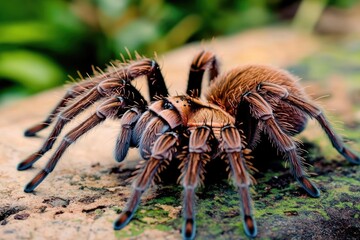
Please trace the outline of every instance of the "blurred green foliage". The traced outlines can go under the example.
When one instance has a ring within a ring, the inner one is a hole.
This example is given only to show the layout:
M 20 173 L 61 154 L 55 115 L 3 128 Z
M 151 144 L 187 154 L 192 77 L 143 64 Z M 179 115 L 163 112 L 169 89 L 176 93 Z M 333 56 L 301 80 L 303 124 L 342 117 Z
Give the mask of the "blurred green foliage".
M 91 64 L 102 67 L 112 59 L 119 58 L 121 52 L 126 55 L 126 49 L 150 56 L 155 52 L 160 53 L 192 41 L 207 39 L 218 36 L 238 32 L 246 28 L 251 28 L 275 23 L 284 18 L 291 18 L 295 13 L 300 0 L 287 1 L 283 0 L 182 0 L 174 0 L 170 1 L 160 0 L 14 0 L 0 2 L 0 101 L 5 99 L 28 95 L 46 89 L 62 84 L 67 80 L 66 74 L 76 75 L 76 71 L 91 72 Z M 342 1 L 338 0 L 329 0 L 331 4 L 346 7 L 352 4 L 355 0 Z

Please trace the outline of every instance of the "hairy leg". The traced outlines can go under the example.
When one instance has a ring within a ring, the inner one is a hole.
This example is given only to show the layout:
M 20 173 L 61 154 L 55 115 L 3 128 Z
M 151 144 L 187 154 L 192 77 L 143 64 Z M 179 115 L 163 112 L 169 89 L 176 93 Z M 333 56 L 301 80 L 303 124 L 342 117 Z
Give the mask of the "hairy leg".
M 158 117 L 153 117 L 146 126 L 146 128 L 141 136 L 139 146 L 140 151 L 140 155 L 145 159 L 149 159 L 151 152 L 152 144 L 155 142 L 159 135 L 169 130 L 170 129 L 168 124 L 163 120 Z
M 137 176 L 132 185 L 133 189 L 132 193 L 130 197 L 126 206 L 122 212 L 119 217 L 114 223 L 114 229 L 119 230 L 123 228 L 128 224 L 132 217 L 139 204 L 141 196 L 144 192 L 149 186 L 158 170 L 161 164 L 162 164 L 167 160 L 171 160 L 178 144 L 179 139 L 177 134 L 172 132 L 167 132 L 159 137 L 156 141 L 154 145 L 150 159 L 146 162 L 144 167 L 141 173 Z
M 188 84 L 186 93 L 191 96 L 194 97 L 199 97 L 201 93 L 201 88 L 203 76 L 205 71 L 209 69 L 209 76 L 210 84 L 214 78 L 218 76 L 219 72 L 219 69 L 218 62 L 215 55 L 213 53 L 206 51 L 202 51 L 195 56 L 191 64 L 188 81 Z
M 124 160 L 130 147 L 133 130 L 134 126 L 138 120 L 141 115 L 141 112 L 138 108 L 134 107 L 125 112 L 125 113 L 122 117 L 120 123 L 121 127 L 121 131 L 118 137 L 117 138 L 114 153 L 116 161 L 120 162 Z
M 44 121 L 32 127 L 25 131 L 25 136 L 35 136 L 37 132 L 38 132 L 47 127 L 51 124 L 56 117 L 59 112 L 69 105 L 69 103 L 77 97 L 83 94 L 87 91 L 89 91 L 95 87 L 103 81 L 114 78 L 119 79 L 126 79 L 126 72 L 123 68 L 122 70 L 117 70 L 112 72 L 102 73 L 98 75 L 94 76 L 78 82 L 68 90 L 64 96 Z
M 324 130 L 328 137 L 331 141 L 334 148 L 347 159 L 350 163 L 360 164 L 360 157 L 355 154 L 354 152 L 344 145 L 344 143 L 340 136 L 332 129 L 331 125 L 322 112 L 319 108 L 305 99 L 296 96 L 290 95 L 287 89 L 275 84 L 263 83 L 258 86 L 259 91 L 268 92 L 279 98 L 283 101 L 301 110 L 307 114 L 311 117 L 316 119 Z
M 140 143 L 141 137 L 146 128 L 147 125 L 154 116 L 153 112 L 147 111 L 143 113 L 136 123 L 132 132 L 131 145 L 135 147 L 138 147 Z
M 243 135 L 247 144 L 247 148 L 254 149 L 259 140 L 259 127 L 258 125 L 259 121 L 255 118 L 249 114 L 243 114 L 246 113 L 250 113 L 250 106 L 248 102 L 244 101 L 240 101 L 240 102 L 237 107 L 235 115 L 235 121 L 236 119 L 235 125 L 238 129 L 242 129 L 243 131 Z
M 306 176 L 302 162 L 297 152 L 297 148 L 296 144 L 292 138 L 285 133 L 284 133 L 275 120 L 272 109 L 270 104 L 265 101 L 258 93 L 253 93 L 249 92 L 243 96 L 244 100 L 250 103 L 251 109 L 251 114 L 258 120 L 263 123 L 264 130 L 271 140 L 277 147 L 289 160 L 290 165 L 290 169 L 295 178 L 300 184 L 307 192 L 307 193 L 313 197 L 319 197 L 320 193 L 318 189 Z
M 146 101 L 137 89 L 133 86 L 132 86 L 130 82 L 123 82 L 120 93 L 122 95 L 114 97 L 109 97 L 111 98 L 117 99 L 121 102 L 125 101 L 124 106 L 128 108 L 122 108 L 115 114 L 117 118 L 121 118 L 125 111 L 131 106 L 135 106 L 140 111 L 144 111 L 147 105 Z M 21 163 L 18 166 L 18 170 L 24 170 L 30 167 L 47 151 L 51 148 L 60 132 L 63 126 L 59 126 L 54 128 L 50 136 L 45 142 L 42 148 L 37 152 L 31 155 Z M 105 86 L 111 89 L 112 83 L 107 81 L 103 81 L 104 85 L 97 85 L 101 87 L 102 91 L 104 91 Z M 69 108 L 69 110 L 73 111 L 79 108 Z M 66 118 L 59 118 L 59 121 L 66 120 Z M 97 108 L 102 108 L 103 104 Z M 75 114 L 79 114 L 76 111 Z M 66 123 L 60 123 L 65 125 Z M 53 132 L 58 131 L 55 133 Z M 114 116 L 109 116 L 112 117 Z M 45 144 L 50 144 L 50 145 Z
M 161 70 L 158 64 L 155 60 L 147 59 L 143 59 L 133 63 L 127 72 L 128 78 L 132 80 L 140 76 L 146 76 L 150 95 L 150 101 L 154 101 L 158 99 L 160 97 L 164 97 L 168 96 L 168 92 L 164 79 L 162 75 Z
M 24 135 L 28 137 L 35 136 L 37 132 L 38 132 L 46 128 L 52 123 L 54 119 L 61 110 L 62 109 L 67 106 L 70 101 L 97 85 L 100 81 L 100 79 L 95 79 L 97 80 L 88 80 L 82 81 L 73 86 L 68 90 L 64 96 L 51 112 L 46 119 L 42 122 L 33 126 L 25 131 Z
M 77 83 L 68 90 L 64 96 L 51 112 L 46 119 L 42 122 L 30 128 L 25 131 L 24 135 L 29 137 L 37 135 L 36 133 L 49 126 L 57 115 L 63 108 L 67 106 L 69 102 L 80 95 L 96 86 L 105 79 L 114 78 L 119 80 L 123 79 L 127 81 L 130 81 L 140 76 L 145 75 L 147 76 L 150 93 L 151 100 L 155 100 L 156 96 L 167 96 L 168 92 L 162 75 L 158 64 L 153 60 L 143 59 L 130 65 L 118 70 L 101 74 Z
M 241 201 L 242 216 L 243 218 L 242 220 L 246 235 L 250 237 L 255 237 L 257 234 L 257 227 L 252 211 L 251 200 L 249 188 L 251 181 L 247 172 L 245 164 L 245 160 L 242 154 L 242 144 L 240 135 L 237 129 L 233 126 L 224 126 L 221 131 L 221 136 L 222 140 L 221 145 L 222 150 L 226 153 L 227 158 L 230 164 L 233 178 L 234 182 L 238 189 Z
M 25 136 L 34 136 L 38 132 L 51 124 L 53 120 L 62 108 L 66 107 L 70 101 L 80 95 L 96 86 L 100 83 L 105 80 L 114 78 L 120 80 L 118 81 L 124 80 L 129 82 L 136 78 L 140 76 L 146 75 L 148 78 L 148 85 L 153 87 L 150 90 L 150 95 L 152 100 L 156 95 L 160 95 L 164 96 L 168 95 L 167 89 L 163 78 L 158 65 L 154 60 L 146 59 L 141 59 L 121 69 L 101 74 L 77 83 L 72 87 L 70 88 L 62 99 L 56 106 L 46 119 L 42 123 L 38 124 L 31 128 L 25 131 Z
M 68 147 L 78 139 L 78 138 L 109 117 L 114 117 L 119 111 L 123 111 L 124 107 L 126 106 L 125 101 L 121 98 L 110 98 L 101 104 L 98 108 L 97 112 L 91 116 L 78 126 L 69 132 L 63 139 L 59 146 L 49 160 L 44 169 L 41 170 L 26 186 L 24 190 L 26 192 L 32 192 L 45 178 L 50 172 L 52 172 L 61 157 Z M 35 162 L 29 162 L 25 161 L 18 164 L 18 169 L 27 168 Z
M 119 77 L 123 77 L 127 80 L 120 80 L 117 78 L 110 78 L 102 81 L 96 86 L 90 90 L 83 96 L 75 102 L 68 106 L 61 112 L 58 115 L 58 119 L 48 138 L 47 138 L 42 146 L 39 150 L 28 157 L 24 162 L 35 162 L 44 154 L 51 149 L 61 131 L 66 124 L 84 110 L 96 101 L 104 97 L 112 96 L 120 94 L 125 95 L 129 95 L 128 97 L 133 99 L 135 104 L 144 106 L 146 102 L 141 95 L 130 83 L 131 80 L 143 75 L 152 76 L 154 71 L 156 72 L 156 64 L 154 68 L 154 61 L 143 59 L 132 64 L 127 68 L 127 72 L 121 71 Z M 160 85 L 165 83 L 163 81 L 159 81 Z M 25 170 L 25 168 L 17 169 L 20 170 Z
M 58 136 L 61 132 L 63 128 L 68 122 L 93 103 L 105 95 L 99 93 L 98 88 L 100 88 L 102 92 L 110 89 L 119 88 L 123 86 L 123 85 L 119 83 L 116 79 L 109 79 L 109 80 L 101 82 L 98 87 L 91 90 L 85 95 L 62 111 L 58 116 L 58 119 L 56 123 L 48 137 L 45 141 L 40 149 L 36 152 L 31 155 L 22 162 L 34 163 L 36 161 L 44 154 L 51 149 L 56 140 Z M 24 165 L 20 168 L 20 164 L 17 170 L 24 170 L 32 166 L 30 165 Z
M 210 128 L 206 126 L 196 128 L 190 135 L 189 142 L 189 152 L 187 157 L 184 161 L 182 171 L 182 184 L 184 188 L 184 206 L 183 210 L 184 216 L 184 222 L 182 230 L 182 234 L 184 239 L 194 239 L 196 231 L 195 216 L 195 190 L 199 183 L 204 172 L 204 167 L 206 162 L 210 160 L 210 154 L 212 150 L 209 144 L 210 141 L 213 136 Z
M 141 94 L 131 83 L 127 83 L 123 95 L 124 98 L 128 100 L 127 103 L 128 106 L 134 106 L 125 112 L 122 116 L 120 121 L 121 131 L 117 138 L 114 152 L 115 158 L 119 163 L 125 158 L 129 148 L 131 146 L 134 133 L 133 130 L 137 122 L 142 115 L 146 108 L 148 104 L 147 102 Z

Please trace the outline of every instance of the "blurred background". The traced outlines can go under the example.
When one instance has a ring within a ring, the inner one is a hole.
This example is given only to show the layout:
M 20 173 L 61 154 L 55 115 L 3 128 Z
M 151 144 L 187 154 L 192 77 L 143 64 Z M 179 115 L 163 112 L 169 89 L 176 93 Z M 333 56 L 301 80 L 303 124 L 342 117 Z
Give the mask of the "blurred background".
M 347 30 L 339 19 L 349 15 L 360 14 L 359 0 L 237 0 L 175 0 L 169 1 L 159 0 L 13 0 L 0 2 L 0 104 L 33 94 L 63 84 L 70 79 L 69 76 L 78 77 L 77 71 L 82 73 L 91 72 L 92 65 L 104 68 L 109 61 L 119 58 L 121 53 L 127 56 L 127 49 L 131 52 L 136 51 L 143 55 L 153 56 L 155 52 L 159 54 L 193 41 L 199 41 L 236 33 L 252 28 L 273 25 L 287 25 L 291 28 L 300 28 L 304 31 L 324 35 L 342 36 Z M 324 25 L 319 23 L 319 18 L 328 18 Z M 354 28 L 359 27 L 357 23 Z

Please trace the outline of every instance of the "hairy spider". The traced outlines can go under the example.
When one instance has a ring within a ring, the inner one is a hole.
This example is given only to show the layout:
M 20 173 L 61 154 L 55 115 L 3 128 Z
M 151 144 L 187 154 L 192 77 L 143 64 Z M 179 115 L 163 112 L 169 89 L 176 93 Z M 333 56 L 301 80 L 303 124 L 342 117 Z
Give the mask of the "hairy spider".
M 157 173 L 176 157 L 180 162 L 181 174 L 180 179 L 184 189 L 184 204 L 183 208 L 184 220 L 182 231 L 183 239 L 193 239 L 195 235 L 195 189 L 204 180 L 204 167 L 211 159 L 221 159 L 227 162 L 231 170 L 231 174 L 240 196 L 242 220 L 246 234 L 251 237 L 257 236 L 257 229 L 252 209 L 249 188 L 252 182 L 248 170 L 250 166 L 246 164 L 246 149 L 255 149 L 262 133 L 266 135 L 277 150 L 283 154 L 285 159 L 289 161 L 290 169 L 295 178 L 310 196 L 319 197 L 320 191 L 307 177 L 298 150 L 297 142 L 291 137 L 301 132 L 305 127 L 309 116 L 317 120 L 331 141 L 334 148 L 350 162 L 356 164 L 360 163 L 359 157 L 344 145 L 343 141 L 333 130 L 321 110 L 310 101 L 298 84 L 298 79 L 283 70 L 261 65 L 249 65 L 238 67 L 226 73 L 219 75 L 218 62 L 214 54 L 207 51 L 203 51 L 195 56 L 191 65 L 186 95 L 169 96 L 159 65 L 153 60 L 142 58 L 122 64 L 117 68 L 97 75 L 72 87 L 58 104 L 45 121 L 27 130 L 24 136 L 33 136 L 39 131 L 50 125 L 56 117 L 56 123 L 42 147 L 19 164 L 18 170 L 28 169 L 52 147 L 64 126 L 82 111 L 97 101 L 102 100 L 95 113 L 68 133 L 50 158 L 45 167 L 25 187 L 24 192 L 32 192 L 55 167 L 65 150 L 82 135 L 109 117 L 119 119 L 122 128 L 115 145 L 115 159 L 120 162 L 126 157 L 129 147 L 137 147 L 146 162 L 136 175 L 132 185 L 133 190 L 126 206 L 114 224 L 114 229 L 118 230 L 126 226 L 131 219 L 140 201 L 141 196 L 148 187 Z M 151 104 L 149 104 L 130 81 L 140 76 L 146 76 L 149 87 Z M 205 95 L 207 100 L 199 100 L 203 75 L 207 69 L 209 72 L 210 86 Z

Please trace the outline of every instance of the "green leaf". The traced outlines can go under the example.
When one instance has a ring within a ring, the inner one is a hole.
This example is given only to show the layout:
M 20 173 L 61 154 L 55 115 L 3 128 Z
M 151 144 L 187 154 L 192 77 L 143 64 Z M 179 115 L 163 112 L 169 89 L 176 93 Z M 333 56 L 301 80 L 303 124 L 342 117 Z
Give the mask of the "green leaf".
M 0 43 L 19 44 L 34 43 L 43 42 L 47 41 L 48 42 L 52 41 L 56 39 L 56 28 L 46 23 L 37 21 L 32 21 L 28 22 L 24 22 L 12 23 L 0 24 Z
M 51 59 L 37 53 L 25 50 L 16 50 L 12 51 L 0 52 L 0 79 L 7 79 L 11 81 L 16 82 L 26 87 L 30 92 L 34 92 L 38 91 L 61 84 L 62 80 L 65 79 L 65 75 L 62 69 Z

